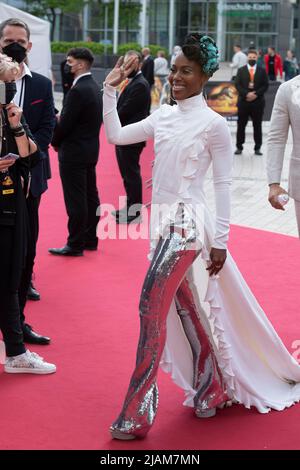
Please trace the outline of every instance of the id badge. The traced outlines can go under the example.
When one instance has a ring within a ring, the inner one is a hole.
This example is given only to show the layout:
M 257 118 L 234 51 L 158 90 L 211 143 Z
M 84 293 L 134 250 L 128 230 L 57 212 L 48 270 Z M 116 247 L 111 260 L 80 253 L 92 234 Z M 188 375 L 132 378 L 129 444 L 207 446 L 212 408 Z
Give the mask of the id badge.
M 1 182 L 2 188 L 2 195 L 4 196 L 14 194 L 15 191 L 13 186 L 13 182 L 10 176 L 8 174 L 3 181 L 2 180 L 2 184 Z

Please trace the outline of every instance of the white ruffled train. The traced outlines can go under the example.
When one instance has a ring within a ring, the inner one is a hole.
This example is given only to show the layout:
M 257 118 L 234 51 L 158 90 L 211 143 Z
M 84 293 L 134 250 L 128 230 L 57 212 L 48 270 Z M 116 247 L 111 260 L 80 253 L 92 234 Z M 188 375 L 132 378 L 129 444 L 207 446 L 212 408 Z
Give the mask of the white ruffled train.
M 229 253 L 225 264 L 218 278 L 208 278 L 205 261 L 209 260 L 208 251 L 204 246 L 202 254 L 195 262 L 193 266 L 193 275 L 203 310 L 211 327 L 211 333 L 218 362 L 227 386 L 229 397 L 249 408 L 254 405 L 260 413 L 268 413 L 271 409 L 280 410 L 289 407 L 300 400 L 300 366 L 287 350 L 248 286 Z M 193 381 L 192 356 L 189 344 L 185 336 L 173 302 L 167 321 L 167 340 L 161 363 L 162 369 L 166 372 L 170 373 L 175 383 L 185 391 L 186 397 L 184 405 L 194 407 L 193 398 L 196 393 L 192 386 Z M 211 216 L 207 210 L 206 217 L 206 234 L 211 240 L 212 230 L 212 220 Z

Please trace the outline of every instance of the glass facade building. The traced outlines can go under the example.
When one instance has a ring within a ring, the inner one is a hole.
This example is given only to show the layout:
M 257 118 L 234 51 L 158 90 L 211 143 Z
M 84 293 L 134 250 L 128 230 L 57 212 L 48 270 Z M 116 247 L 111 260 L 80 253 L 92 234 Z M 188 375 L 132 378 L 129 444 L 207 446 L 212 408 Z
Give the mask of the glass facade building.
M 298 57 L 300 56 L 300 23 L 299 0 L 270 0 L 266 1 L 258 0 L 254 2 L 243 0 L 236 1 L 227 0 L 119 0 L 119 20 L 118 43 L 137 42 L 142 45 L 157 44 L 166 47 L 170 51 L 175 44 L 181 44 L 187 33 L 198 31 L 207 33 L 216 39 L 223 60 L 231 60 L 233 45 L 240 44 L 245 50 L 252 41 L 257 48 L 265 50 L 271 44 L 284 56 L 287 49 L 292 48 Z M 95 0 L 90 2 L 80 14 L 59 14 L 59 20 L 55 32 L 55 39 L 71 41 L 89 38 L 96 42 L 113 43 L 114 30 L 114 0 Z M 10 0 L 5 3 L 19 7 L 25 3 L 20 0 Z
M 234 44 L 240 44 L 243 49 L 247 49 L 250 43 L 254 43 L 256 47 L 265 50 L 270 45 L 274 46 L 284 57 L 287 49 L 292 48 L 300 57 L 300 31 L 299 0 L 258 0 L 254 2 L 246 0 L 235 1 L 229 0 L 131 0 L 120 0 L 119 43 L 128 42 L 137 42 L 142 45 L 151 44 L 158 44 L 171 50 L 175 44 L 181 44 L 186 34 L 196 31 L 207 33 L 217 40 L 222 60 L 231 60 L 233 47 Z M 101 0 L 89 6 L 88 18 L 86 22 L 86 35 L 92 36 L 95 40 L 100 41 L 104 39 L 105 30 L 107 39 L 112 42 L 113 32 L 113 1 L 107 3 L 106 7 Z M 107 29 L 105 29 L 104 13 L 105 8 L 109 9 Z M 146 20 L 142 21 L 141 9 L 144 3 L 146 10 Z
M 265 49 L 272 44 L 276 49 L 282 52 L 291 47 L 295 48 L 299 41 L 297 37 L 299 35 L 297 20 L 299 14 L 297 1 L 293 2 L 289 0 L 261 1 L 251 2 L 247 1 L 215 0 L 202 1 L 196 0 L 176 0 L 175 4 L 174 33 L 174 44 L 181 44 L 186 34 L 195 31 L 207 33 L 215 38 L 220 48 L 223 60 L 231 60 L 233 44 L 240 44 L 245 50 L 252 41 L 257 48 Z M 168 39 L 170 32 L 168 25 L 168 11 L 171 3 L 167 0 L 149 0 L 149 42 L 163 45 L 168 47 Z

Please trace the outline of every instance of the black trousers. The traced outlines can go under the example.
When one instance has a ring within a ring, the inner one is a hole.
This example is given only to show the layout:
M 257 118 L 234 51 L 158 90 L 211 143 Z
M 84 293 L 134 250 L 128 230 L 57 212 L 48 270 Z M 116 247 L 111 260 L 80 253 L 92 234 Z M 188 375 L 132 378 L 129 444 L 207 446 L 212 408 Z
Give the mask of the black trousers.
M 20 308 L 21 324 L 25 322 L 24 310 L 27 300 L 27 294 L 31 281 L 36 253 L 36 247 L 38 239 L 39 231 L 39 209 L 41 198 L 41 196 L 35 197 L 30 193 L 26 200 L 28 215 L 30 234 L 28 240 L 26 263 L 22 275 L 19 290 L 19 304 Z
M 245 129 L 249 119 L 249 117 L 252 119 L 254 132 L 254 139 L 255 145 L 254 150 L 259 150 L 262 144 L 262 121 L 265 103 L 264 100 L 250 102 L 242 101 L 238 102 L 238 123 L 237 134 L 236 147 L 242 150 L 245 139 Z
M 90 164 L 79 164 L 67 163 L 60 161 L 59 165 L 60 173 L 63 189 L 65 204 L 68 216 L 68 228 L 69 234 L 67 242 L 68 246 L 76 250 L 83 250 L 86 244 L 96 246 L 98 242 L 97 233 L 97 226 L 100 218 L 99 211 L 100 202 L 98 192 L 96 181 L 96 163 Z
M 127 205 L 128 209 L 131 205 L 138 204 L 142 204 L 142 180 L 140 170 L 140 163 L 139 165 L 140 156 L 144 147 L 144 144 L 137 144 L 139 145 L 121 146 L 116 146 L 116 154 L 119 168 L 122 178 L 127 197 Z
M 10 286 L 11 278 L 12 260 L 13 254 L 14 226 L 8 226 L 0 225 L 0 258 L 1 262 L 0 277 L 0 327 L 5 345 L 7 356 L 13 356 L 21 354 L 26 351 L 23 341 L 23 334 L 20 321 L 20 311 L 17 291 L 12 291 Z

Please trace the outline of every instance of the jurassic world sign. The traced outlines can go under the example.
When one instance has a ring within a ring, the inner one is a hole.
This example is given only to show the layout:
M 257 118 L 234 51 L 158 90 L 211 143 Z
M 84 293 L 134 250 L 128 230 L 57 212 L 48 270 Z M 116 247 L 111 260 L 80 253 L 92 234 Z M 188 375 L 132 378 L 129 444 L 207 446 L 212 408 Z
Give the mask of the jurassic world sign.
M 218 113 L 229 120 L 237 120 L 238 108 L 237 109 L 238 97 L 238 93 L 233 82 L 223 82 L 209 81 L 205 87 L 205 94 L 208 105 Z M 268 121 L 270 120 L 274 102 L 276 93 L 281 82 L 270 82 L 269 87 L 264 96 L 265 98 L 265 106 L 263 120 Z

